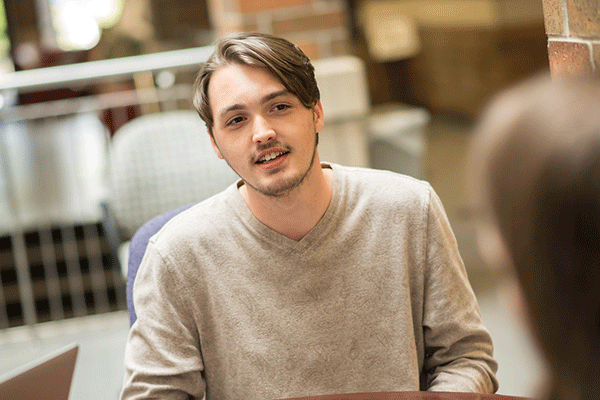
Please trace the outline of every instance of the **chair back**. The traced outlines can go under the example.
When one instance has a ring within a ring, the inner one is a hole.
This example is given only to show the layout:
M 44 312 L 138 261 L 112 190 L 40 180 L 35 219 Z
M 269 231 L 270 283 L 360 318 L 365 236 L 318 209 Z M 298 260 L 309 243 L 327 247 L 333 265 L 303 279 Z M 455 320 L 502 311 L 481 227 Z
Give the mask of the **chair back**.
M 178 110 L 145 115 L 130 121 L 117 130 L 109 146 L 108 178 L 109 194 L 108 204 L 113 214 L 123 241 L 129 240 L 142 225 L 154 217 L 187 204 L 196 203 L 223 190 L 237 179 L 237 176 L 226 163 L 215 155 L 205 125 L 194 110 Z
M 133 282 L 150 238 L 171 218 L 188 207 L 222 191 L 236 180 L 237 176 L 225 161 L 219 159 L 215 154 L 204 124 L 194 110 L 176 110 L 144 115 L 127 122 L 118 129 L 109 144 L 108 171 L 107 175 L 109 192 L 106 209 L 115 233 L 114 252 L 121 261 L 123 274 L 127 263 L 127 300 L 131 324 L 137 319 L 132 298 Z M 119 249 L 120 243 L 130 240 L 129 254 L 126 258 Z

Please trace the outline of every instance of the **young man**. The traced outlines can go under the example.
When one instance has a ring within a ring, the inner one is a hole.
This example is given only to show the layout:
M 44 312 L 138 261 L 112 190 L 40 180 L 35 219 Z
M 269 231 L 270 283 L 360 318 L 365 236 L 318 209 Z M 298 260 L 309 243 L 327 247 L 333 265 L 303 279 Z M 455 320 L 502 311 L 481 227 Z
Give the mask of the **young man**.
M 491 338 L 482 323 L 454 238 L 439 199 L 427 183 L 393 173 L 321 163 L 316 146 L 324 118 L 312 64 L 296 46 L 282 39 L 263 34 L 238 34 L 222 39 L 198 76 L 194 104 L 207 126 L 216 154 L 227 161 L 242 179 L 236 185 L 176 216 L 151 240 L 135 281 L 134 298 L 138 318 L 131 330 L 125 355 L 126 375 L 122 399 L 160 398 L 165 399 L 271 399 L 335 393 L 422 390 L 494 392 L 497 388 Z

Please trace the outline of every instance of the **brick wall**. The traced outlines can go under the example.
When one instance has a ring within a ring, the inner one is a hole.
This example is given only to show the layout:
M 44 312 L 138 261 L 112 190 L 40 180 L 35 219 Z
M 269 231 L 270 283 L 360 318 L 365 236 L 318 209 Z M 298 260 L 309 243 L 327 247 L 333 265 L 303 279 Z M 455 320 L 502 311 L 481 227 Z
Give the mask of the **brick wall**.
M 299 46 L 309 58 L 314 59 L 349 54 L 350 50 L 349 41 L 349 20 L 348 11 L 344 0 L 209 0 L 209 12 L 212 25 L 218 35 L 236 31 L 256 31 L 274 34 L 286 38 Z
M 596 0 L 543 0 L 545 27 L 548 38 L 548 51 L 551 73 L 554 78 L 567 75 L 588 76 L 600 76 L 600 3 Z

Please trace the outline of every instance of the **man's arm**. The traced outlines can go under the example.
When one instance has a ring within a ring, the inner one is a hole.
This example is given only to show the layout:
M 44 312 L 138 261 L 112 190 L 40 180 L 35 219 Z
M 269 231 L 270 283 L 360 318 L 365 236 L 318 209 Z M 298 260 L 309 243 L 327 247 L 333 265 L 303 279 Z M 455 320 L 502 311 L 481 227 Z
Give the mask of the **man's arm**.
M 427 390 L 493 393 L 498 389 L 498 383 L 496 379 L 497 363 L 493 357 L 493 345 L 489 333 L 483 325 L 475 296 L 467 278 L 467 274 L 445 212 L 437 195 L 431 190 L 427 229 L 427 251 L 425 268 L 423 330 L 425 349 L 424 369 L 428 372 Z
M 124 386 L 121 396 L 121 400 L 148 399 L 187 399 L 191 396 L 200 399 L 204 397 L 205 383 L 202 376 L 203 366 L 199 345 L 198 331 L 194 324 L 194 318 L 188 310 L 183 300 L 186 294 L 171 266 L 156 250 L 151 241 L 137 274 L 133 292 L 137 318 L 130 331 L 125 352 L 125 375 Z

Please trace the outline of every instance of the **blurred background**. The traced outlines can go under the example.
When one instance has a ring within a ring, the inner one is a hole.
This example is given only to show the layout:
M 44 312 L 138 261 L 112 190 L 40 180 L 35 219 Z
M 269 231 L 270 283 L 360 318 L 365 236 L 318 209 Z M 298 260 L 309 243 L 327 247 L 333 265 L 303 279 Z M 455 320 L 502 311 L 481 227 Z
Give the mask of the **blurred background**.
M 327 123 L 321 135 L 321 160 L 359 166 L 387 169 L 430 181 L 444 203 L 486 322 L 495 341 L 501 394 L 534 396 L 544 368 L 517 312 L 502 299 L 504 277 L 485 268 L 475 241 L 472 212 L 466 187 L 469 177 L 464 165 L 472 126 L 478 114 L 495 93 L 537 72 L 550 70 L 555 77 L 567 74 L 596 74 L 597 40 L 600 35 L 600 5 L 572 0 L 45 0 L 3 0 L 0 9 L 0 375 L 74 340 L 82 346 L 72 390 L 72 399 L 117 398 L 123 374 L 122 359 L 128 328 L 125 295 L 127 241 L 140 224 L 161 212 L 195 201 L 231 182 L 229 176 L 218 182 L 193 181 L 194 177 L 212 174 L 194 155 L 196 146 L 177 141 L 181 130 L 206 137 L 199 119 L 181 124 L 190 114 L 193 79 L 217 35 L 235 31 L 260 31 L 280 35 L 297 44 L 314 61 Z M 161 127 L 150 141 L 150 127 Z

